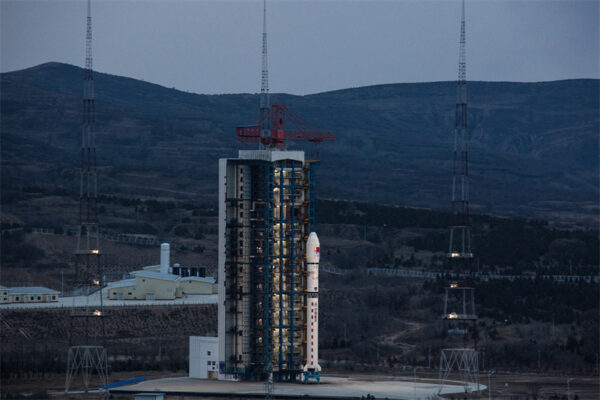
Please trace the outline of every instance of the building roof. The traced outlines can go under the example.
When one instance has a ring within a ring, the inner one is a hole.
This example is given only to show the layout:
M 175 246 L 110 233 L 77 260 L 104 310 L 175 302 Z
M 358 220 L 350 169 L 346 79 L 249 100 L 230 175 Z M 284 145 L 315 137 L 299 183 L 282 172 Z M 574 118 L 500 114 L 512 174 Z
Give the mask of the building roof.
M 216 282 L 215 278 L 211 277 L 201 277 L 193 276 L 189 276 L 187 277 L 181 277 L 181 280 L 188 280 L 204 282 L 213 284 Z
M 141 270 L 139 271 L 135 271 L 131 273 L 132 275 L 151 279 L 165 280 L 170 281 L 175 281 L 179 280 L 180 277 L 178 275 L 170 274 L 166 274 L 158 272 L 152 271 Z
M 127 279 L 115 282 L 110 285 L 109 288 L 110 289 L 125 287 L 131 286 L 135 286 L 136 282 L 136 279 L 134 278 L 130 279 Z
M 6 289 L 10 289 L 9 288 L 2 285 L 0 285 L 0 290 Z
M 13 287 L 9 288 L 6 288 L 10 290 L 10 294 L 56 294 L 60 293 L 59 291 L 43 287 Z
M 160 270 L 160 264 L 156 265 L 153 265 L 145 266 L 144 265 L 143 270 Z

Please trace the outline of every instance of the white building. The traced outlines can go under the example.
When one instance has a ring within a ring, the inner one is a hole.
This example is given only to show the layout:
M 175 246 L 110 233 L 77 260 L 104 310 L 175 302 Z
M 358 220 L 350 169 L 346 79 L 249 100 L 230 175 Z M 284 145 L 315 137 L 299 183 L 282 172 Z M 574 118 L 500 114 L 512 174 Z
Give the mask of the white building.
M 218 337 L 208 337 L 190 336 L 189 347 L 189 378 L 208 379 L 217 379 L 219 370 L 218 359 Z

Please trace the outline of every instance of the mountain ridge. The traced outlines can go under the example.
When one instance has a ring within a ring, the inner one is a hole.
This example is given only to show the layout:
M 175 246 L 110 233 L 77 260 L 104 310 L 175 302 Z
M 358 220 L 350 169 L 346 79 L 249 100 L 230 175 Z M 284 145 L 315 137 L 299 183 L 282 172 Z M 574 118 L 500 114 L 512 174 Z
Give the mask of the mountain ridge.
M 476 211 L 554 218 L 576 213 L 579 219 L 597 216 L 598 185 L 598 79 L 570 79 L 536 83 L 504 82 L 469 82 L 469 132 L 471 140 L 472 201 Z M 453 122 L 456 82 L 440 82 L 384 84 L 304 95 L 272 94 L 273 102 L 283 103 L 314 126 L 333 131 L 338 141 L 319 146 L 322 161 L 319 174 L 319 191 L 323 197 L 373 201 L 423 207 L 448 208 L 450 193 Z M 259 94 L 195 94 L 136 79 L 96 72 L 95 79 L 99 164 L 109 176 L 113 190 L 122 190 L 131 183 L 125 176 L 128 170 L 143 169 L 158 179 L 157 187 L 195 186 L 197 197 L 210 199 L 216 186 L 216 160 L 220 157 L 234 157 L 236 148 L 249 148 L 235 141 L 234 126 L 257 123 Z M 21 70 L 0 74 L 1 97 L 3 181 L 16 186 L 22 177 L 70 187 L 74 184 L 59 176 L 77 168 L 83 70 L 76 66 L 52 62 Z M 42 159 L 61 171 L 52 176 L 30 173 L 31 165 Z M 168 182 L 163 168 L 181 172 L 173 182 Z M 314 146 L 296 142 L 293 147 L 315 151 Z

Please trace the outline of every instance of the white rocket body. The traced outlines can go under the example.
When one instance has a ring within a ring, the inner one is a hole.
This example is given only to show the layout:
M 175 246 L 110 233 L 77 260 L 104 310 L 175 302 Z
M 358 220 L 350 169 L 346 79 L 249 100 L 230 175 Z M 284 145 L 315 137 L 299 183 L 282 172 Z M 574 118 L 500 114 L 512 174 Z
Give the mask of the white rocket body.
M 306 291 L 307 301 L 307 329 L 306 333 L 307 349 L 307 361 L 303 369 L 305 371 L 310 371 L 314 373 L 322 371 L 318 361 L 318 270 L 320 258 L 320 244 L 316 232 L 311 232 L 307 241 L 306 251 L 307 279 L 307 287 Z

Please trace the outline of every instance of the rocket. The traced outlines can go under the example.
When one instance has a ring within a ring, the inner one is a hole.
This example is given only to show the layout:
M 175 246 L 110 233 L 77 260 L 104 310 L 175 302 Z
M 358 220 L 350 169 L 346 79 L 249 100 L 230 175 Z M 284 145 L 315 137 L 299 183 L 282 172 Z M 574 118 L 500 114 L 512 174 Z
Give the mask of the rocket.
M 309 371 L 316 373 L 321 371 L 321 367 L 318 363 L 318 270 L 320 258 L 320 244 L 316 232 L 311 232 L 308 238 L 306 246 L 307 288 L 306 286 L 307 326 L 306 333 L 307 351 L 306 355 L 307 361 L 302 371 Z

